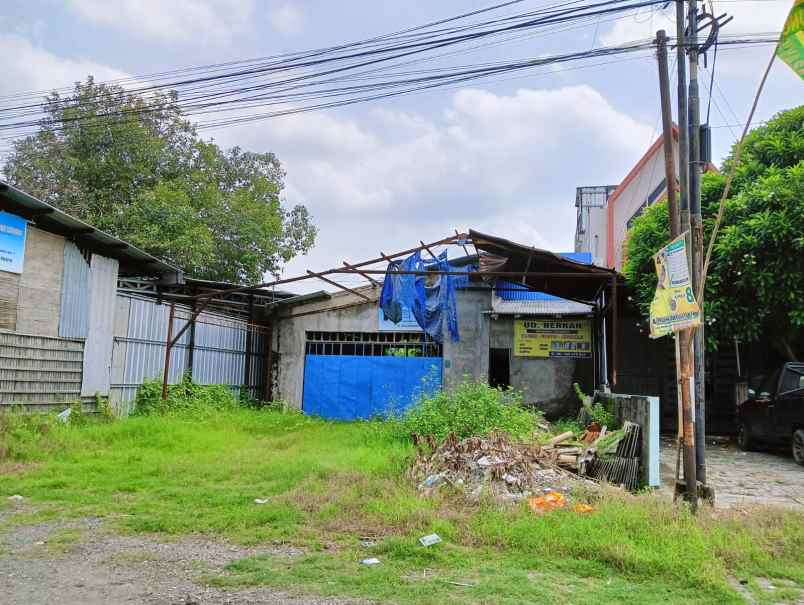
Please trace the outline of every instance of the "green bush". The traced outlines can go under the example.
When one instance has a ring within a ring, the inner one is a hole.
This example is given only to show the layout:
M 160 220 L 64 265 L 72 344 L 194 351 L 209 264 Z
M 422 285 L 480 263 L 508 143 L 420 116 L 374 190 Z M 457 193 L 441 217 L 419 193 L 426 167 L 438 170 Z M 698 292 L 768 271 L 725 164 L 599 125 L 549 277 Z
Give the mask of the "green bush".
M 441 440 L 453 433 L 460 439 L 471 436 L 485 435 L 495 431 L 503 431 L 514 437 L 524 437 L 530 434 L 541 419 L 540 413 L 523 408 L 521 393 L 512 389 L 504 390 L 493 388 L 483 381 L 473 381 L 467 380 L 451 390 L 444 389 L 430 395 L 423 395 L 420 400 L 407 409 L 398 420 L 398 430 L 406 437 L 414 433 L 421 435 L 432 435 Z
M 218 384 L 212 385 L 200 385 L 193 382 L 189 375 L 185 375 L 180 383 L 168 386 L 168 396 L 166 400 L 162 401 L 162 380 L 154 379 L 145 380 L 138 390 L 135 400 L 134 415 L 147 415 L 186 411 L 194 411 L 198 412 L 231 409 L 240 406 L 240 402 L 237 397 L 227 385 Z

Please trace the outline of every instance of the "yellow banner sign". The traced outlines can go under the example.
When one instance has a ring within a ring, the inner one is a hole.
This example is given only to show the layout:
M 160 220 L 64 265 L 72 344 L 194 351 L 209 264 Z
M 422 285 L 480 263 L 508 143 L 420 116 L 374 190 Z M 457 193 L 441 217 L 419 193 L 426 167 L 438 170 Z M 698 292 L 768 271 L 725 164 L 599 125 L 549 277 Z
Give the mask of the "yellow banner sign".
M 514 321 L 514 354 L 518 356 L 543 358 L 558 357 L 591 358 L 591 319 L 529 319 Z
M 701 313 L 693 292 L 689 272 L 685 235 L 681 235 L 663 248 L 653 257 L 658 278 L 656 293 L 650 307 L 650 337 L 657 338 L 675 332 L 701 325 Z
M 784 25 L 779 44 L 776 51 L 777 55 L 791 67 L 801 78 L 804 78 L 804 0 L 796 0 Z

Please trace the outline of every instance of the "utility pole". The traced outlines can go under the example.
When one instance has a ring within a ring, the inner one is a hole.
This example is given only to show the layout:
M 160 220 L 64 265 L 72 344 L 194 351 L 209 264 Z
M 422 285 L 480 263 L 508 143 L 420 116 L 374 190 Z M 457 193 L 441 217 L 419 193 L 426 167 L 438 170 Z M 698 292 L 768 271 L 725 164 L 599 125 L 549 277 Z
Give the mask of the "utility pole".
M 693 291 L 698 292 L 703 268 L 703 231 L 701 205 L 700 114 L 700 99 L 698 79 L 699 56 L 698 45 L 698 0 L 689 0 L 688 11 L 688 21 L 689 91 L 690 150 L 689 183 L 689 194 L 692 271 L 692 281 Z M 705 358 L 704 329 L 702 324 L 694 333 L 695 403 L 695 434 L 697 479 L 706 485 L 705 444 Z
M 670 225 L 671 239 L 677 238 L 681 234 L 680 217 L 676 193 L 676 177 L 672 127 L 672 117 L 669 78 L 667 44 L 667 38 L 665 30 L 659 30 L 656 37 L 657 45 L 657 58 L 659 74 L 661 110 L 663 133 L 663 143 L 665 166 L 665 178 L 667 186 L 667 197 Z
M 683 448 L 684 473 L 686 488 L 686 496 L 693 509 L 697 509 L 697 483 L 694 428 L 694 410 L 689 387 L 689 379 L 693 368 L 689 344 L 690 334 L 687 329 L 676 334 L 676 371 L 679 382 L 682 415 L 681 422 L 681 440 Z M 664 29 L 657 32 L 657 57 L 659 74 L 665 167 L 665 174 L 671 232 L 671 239 L 678 237 L 682 232 L 680 212 L 676 199 L 676 180 L 673 150 L 673 141 L 666 36 Z M 685 72 L 682 76 L 684 60 L 679 60 L 679 115 L 686 114 L 686 99 Z M 685 148 L 681 143 L 687 139 L 681 136 L 685 128 L 679 127 L 679 138 L 680 171 L 682 187 L 686 187 L 685 168 Z M 681 11 L 680 37 L 683 41 L 683 26 L 684 18 L 682 6 Z M 681 188 L 681 198 L 685 200 L 686 188 Z M 683 53 L 683 45 L 679 42 L 679 52 Z

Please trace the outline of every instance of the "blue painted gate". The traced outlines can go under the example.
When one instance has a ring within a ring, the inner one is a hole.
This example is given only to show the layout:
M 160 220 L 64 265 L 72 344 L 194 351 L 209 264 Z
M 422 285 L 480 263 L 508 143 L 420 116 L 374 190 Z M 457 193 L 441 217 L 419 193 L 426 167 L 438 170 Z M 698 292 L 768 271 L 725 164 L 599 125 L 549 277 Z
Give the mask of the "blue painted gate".
M 303 401 L 302 406 L 304 413 L 329 419 L 346 420 L 363 419 L 405 409 L 424 392 L 431 393 L 440 388 L 442 377 L 442 357 L 351 356 L 347 355 L 316 355 L 308 354 L 305 358 Z

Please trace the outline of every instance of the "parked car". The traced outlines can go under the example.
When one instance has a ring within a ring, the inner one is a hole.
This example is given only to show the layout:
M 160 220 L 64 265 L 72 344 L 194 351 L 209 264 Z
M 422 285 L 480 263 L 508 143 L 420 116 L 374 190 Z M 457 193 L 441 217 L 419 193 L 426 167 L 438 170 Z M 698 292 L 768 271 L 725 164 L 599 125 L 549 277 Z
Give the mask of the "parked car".
M 779 445 L 791 446 L 794 459 L 799 465 L 804 465 L 804 363 L 795 362 L 786 364 L 764 379 L 757 390 L 748 389 L 748 399 L 738 407 L 738 445 L 745 452 L 762 445 L 774 446 Z

